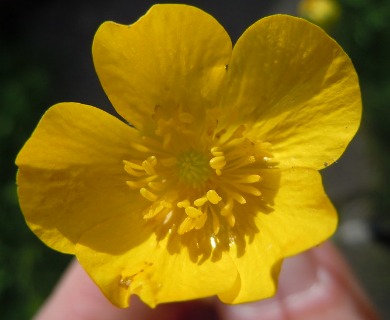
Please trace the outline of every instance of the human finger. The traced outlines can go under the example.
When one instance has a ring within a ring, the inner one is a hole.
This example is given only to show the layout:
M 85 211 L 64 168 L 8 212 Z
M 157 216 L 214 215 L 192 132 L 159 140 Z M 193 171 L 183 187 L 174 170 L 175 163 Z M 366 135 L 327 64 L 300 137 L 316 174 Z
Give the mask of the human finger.
M 334 246 L 328 243 L 322 245 L 307 252 L 285 260 L 279 280 L 279 287 L 277 295 L 273 298 L 257 302 L 233 306 L 219 305 L 219 310 L 224 320 L 252 320 L 256 319 L 267 320 L 274 320 L 295 319 L 304 320 L 308 319 L 325 320 L 341 319 L 348 320 L 362 320 L 366 319 L 373 320 L 379 318 L 370 302 L 357 283 L 351 271 L 340 254 Z

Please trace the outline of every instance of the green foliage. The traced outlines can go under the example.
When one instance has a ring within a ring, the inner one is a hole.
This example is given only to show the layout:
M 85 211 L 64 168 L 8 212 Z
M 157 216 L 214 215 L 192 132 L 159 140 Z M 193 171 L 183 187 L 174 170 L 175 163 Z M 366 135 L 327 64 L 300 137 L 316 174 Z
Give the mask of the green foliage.
M 368 126 L 369 130 L 377 136 L 377 138 L 384 142 L 390 137 L 390 128 L 389 124 L 390 116 L 390 109 L 388 106 L 390 95 L 390 62 L 389 58 L 390 54 L 390 43 L 389 39 L 390 29 L 390 2 L 386 0 L 379 1 L 365 0 L 342 0 L 343 14 L 335 34 L 336 38 L 347 52 L 350 56 L 356 67 L 361 83 L 364 108 L 364 124 Z
M 69 257 L 58 254 L 47 248 L 31 233 L 26 224 L 18 205 L 15 180 L 16 170 L 14 163 L 16 155 L 32 131 L 43 112 L 46 105 L 45 99 L 48 95 L 49 85 L 48 73 L 40 66 L 31 61 L 26 49 L 19 43 L 11 43 L 3 41 L 0 46 L 4 50 L 0 51 L 0 156 L 0 232 L 1 236 L 0 247 L 0 319 L 30 319 L 54 286 Z
M 390 2 L 386 0 L 342 0 L 343 12 L 341 21 L 335 34 L 336 38 L 350 56 L 355 65 L 360 79 L 363 103 L 363 125 L 372 136 L 372 150 L 376 155 L 378 164 L 383 164 L 377 170 L 381 172 L 382 181 L 377 193 L 375 219 L 375 224 L 380 227 L 380 233 L 384 232 L 386 237 L 390 239 L 390 217 L 388 213 L 390 209 L 390 169 L 389 165 L 390 161 L 390 61 Z

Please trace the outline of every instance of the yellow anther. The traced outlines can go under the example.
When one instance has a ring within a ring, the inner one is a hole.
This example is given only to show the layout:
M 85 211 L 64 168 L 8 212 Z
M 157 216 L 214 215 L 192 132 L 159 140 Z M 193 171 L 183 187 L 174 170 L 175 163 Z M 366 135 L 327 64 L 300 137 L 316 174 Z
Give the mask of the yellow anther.
M 245 204 L 246 202 L 246 200 L 241 194 L 231 191 L 230 190 L 229 194 L 231 197 L 239 203 L 241 204 Z
M 213 156 L 217 157 L 218 156 L 223 156 L 224 154 L 224 152 L 223 152 L 221 147 L 214 147 L 210 149 L 210 153 L 211 152 Z
M 184 123 L 189 124 L 193 123 L 194 121 L 194 117 L 192 115 L 188 113 L 182 112 L 183 113 L 179 113 L 179 120 Z
M 148 175 L 152 175 L 156 174 L 156 173 L 153 166 L 152 165 L 150 161 L 146 160 L 142 162 L 142 166 L 145 171 Z
M 190 206 L 190 202 L 187 200 L 182 200 L 184 201 L 177 202 L 177 207 L 182 208 L 186 208 L 186 207 Z
M 140 177 L 144 175 L 145 174 L 143 170 L 142 166 L 139 166 L 135 164 L 125 160 L 123 160 L 124 166 L 124 170 L 131 175 L 136 177 Z M 138 166 L 139 168 L 135 170 L 134 166 Z M 141 170 L 143 171 L 138 171 Z
M 192 218 L 196 218 L 202 215 L 203 213 L 203 212 L 196 208 L 191 206 L 189 206 L 185 208 L 185 212 L 188 216 Z
M 208 200 L 207 197 L 202 197 L 200 198 L 199 198 L 194 201 L 194 205 L 198 207 L 200 207 L 204 205 Z
M 146 199 L 152 202 L 156 201 L 158 198 L 158 196 L 154 194 L 145 188 L 141 188 L 140 190 L 140 194 Z
M 254 195 L 255 196 L 260 196 L 261 194 L 260 190 L 252 186 L 248 185 L 236 184 L 236 188 L 243 192 Z
M 181 223 L 178 229 L 178 234 L 182 235 L 187 232 L 191 231 L 194 227 L 195 223 L 194 219 L 190 218 L 191 217 L 186 217 Z
M 149 183 L 148 181 L 148 186 L 152 189 L 157 190 L 155 191 L 159 191 L 163 189 L 164 185 L 162 182 L 150 181 Z
M 195 219 L 194 224 L 195 229 L 199 230 L 200 229 L 205 225 L 207 219 L 207 215 L 208 214 L 204 213 L 202 215 Z
M 226 161 L 224 156 L 217 156 L 212 158 L 209 163 L 210 163 L 211 168 L 215 169 L 216 170 L 220 170 L 226 165 Z
M 261 181 L 261 177 L 262 176 L 254 174 L 256 175 L 251 175 L 243 176 L 242 178 L 235 180 L 235 182 L 240 183 L 255 183 Z
M 133 142 L 131 142 L 131 146 L 135 149 L 142 152 L 147 153 L 145 152 L 150 152 L 150 149 L 147 147 L 141 144 Z
M 147 159 L 148 162 L 154 167 L 156 166 L 157 162 L 157 158 L 154 156 L 149 156 Z
M 133 180 L 127 181 L 126 180 L 126 184 L 131 188 L 134 189 L 138 189 L 145 186 L 146 185 L 152 183 L 152 181 L 157 177 L 155 176 L 150 176 L 145 178 L 144 178 L 137 181 L 131 181 Z
M 142 187 L 143 186 L 145 186 L 143 185 L 145 184 L 140 181 L 126 181 L 126 184 L 132 189 L 138 189 Z
M 213 147 L 210 149 L 211 153 L 217 152 L 221 152 L 222 150 L 222 148 L 217 146 L 216 146 L 214 147 Z
M 206 194 L 207 199 L 213 204 L 218 204 L 222 199 L 215 190 L 209 190 Z
M 124 160 L 123 161 L 124 165 L 125 163 L 125 167 L 127 167 L 138 170 L 143 170 L 143 167 L 142 166 L 130 161 Z

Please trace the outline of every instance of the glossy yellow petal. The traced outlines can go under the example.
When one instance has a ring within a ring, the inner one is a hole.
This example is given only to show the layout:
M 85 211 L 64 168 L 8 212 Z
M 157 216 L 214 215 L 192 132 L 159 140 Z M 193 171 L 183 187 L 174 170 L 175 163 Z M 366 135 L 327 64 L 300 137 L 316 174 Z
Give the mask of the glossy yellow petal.
M 225 291 L 233 285 L 237 275 L 236 268 L 227 252 L 222 252 L 214 258 L 207 259 L 195 258 L 189 252 L 188 247 L 179 243 L 168 244 L 167 238 L 157 239 L 154 229 L 141 218 L 142 213 L 134 211 L 122 216 L 107 221 L 85 233 L 76 248 L 76 255 L 82 265 L 102 291 L 112 303 L 120 307 L 128 307 L 131 294 L 136 294 L 149 306 L 154 307 L 159 303 L 188 300 L 215 295 Z
M 274 155 L 282 169 L 299 166 L 320 169 L 332 163 L 339 158 L 356 132 L 360 122 L 361 112 L 361 99 L 357 75 L 349 58 L 336 42 L 318 27 L 302 19 L 281 15 L 263 18 L 246 30 L 233 49 L 232 60 L 227 71 L 226 93 L 222 102 L 227 118 L 223 120 L 226 124 L 237 123 L 245 123 L 254 128 L 250 136 L 272 143 Z
M 324 192 L 321 181 L 321 176 L 317 171 L 304 169 L 293 169 L 282 172 L 280 179 L 280 186 L 274 198 L 273 212 L 267 213 L 258 213 L 255 222 L 259 230 L 253 240 L 248 240 L 244 254 L 240 255 L 235 251 L 236 247 L 232 246 L 231 254 L 236 263 L 239 274 L 236 284 L 233 288 L 220 296 L 222 300 L 228 303 L 237 303 L 257 300 L 272 296 L 276 291 L 277 278 L 283 258 L 296 254 L 319 244 L 331 236 L 336 229 L 337 221 L 337 213 Z M 271 169 L 268 177 L 263 178 L 270 181 L 273 174 Z M 267 188 L 264 188 L 264 196 L 267 197 Z
M 289 169 L 291 170 L 282 171 L 279 189 L 274 199 L 274 211 L 267 215 L 262 214 L 258 215 L 257 226 L 265 231 L 273 235 L 275 241 L 281 248 L 285 256 L 291 256 L 301 252 L 319 244 L 327 239 L 333 234 L 336 229 L 338 219 L 336 211 L 326 194 L 322 185 L 321 176 L 318 171 L 306 169 Z
M 183 5 L 155 5 L 141 18 L 129 27 L 111 22 L 104 23 L 96 33 L 93 45 L 93 54 L 96 71 L 106 93 L 119 114 L 139 129 L 145 130 L 151 125 L 152 116 L 157 108 L 159 113 L 169 115 L 178 111 L 200 116 L 205 108 L 212 105 L 231 53 L 231 40 L 225 31 L 213 17 L 194 7 Z
M 132 148 L 133 140 L 137 135 L 135 130 L 112 116 L 96 108 L 74 103 L 64 103 L 52 107 L 45 114 L 35 130 L 18 155 L 16 163 L 19 168 L 17 179 L 20 205 L 28 224 L 41 240 L 54 249 L 68 253 L 73 253 L 75 244 L 81 233 L 98 223 L 114 215 L 132 210 L 138 205 L 132 199 L 132 195 L 126 183 L 127 175 L 123 168 L 122 160 L 134 155 Z
M 224 303 L 234 304 L 254 301 L 267 298 L 272 296 L 276 293 L 277 285 L 277 278 L 279 274 L 283 257 L 281 250 L 275 242 L 273 236 L 267 232 L 260 231 L 252 240 L 246 239 L 247 243 L 244 254 L 240 252 L 236 245 L 231 245 L 230 250 L 230 254 L 236 266 L 238 273 L 235 284 L 228 290 L 218 296 Z

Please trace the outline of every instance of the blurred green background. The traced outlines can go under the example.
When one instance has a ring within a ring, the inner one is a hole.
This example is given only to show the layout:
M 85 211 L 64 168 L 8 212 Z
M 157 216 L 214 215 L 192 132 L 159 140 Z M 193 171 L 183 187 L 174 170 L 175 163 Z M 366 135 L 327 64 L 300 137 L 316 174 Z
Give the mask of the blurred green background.
M 93 36 L 98 26 L 106 19 L 128 24 L 133 22 L 155 2 L 118 0 L 104 1 L 29 1 L 1 0 L 0 5 L 0 230 L 0 319 L 29 319 L 51 291 L 71 257 L 53 251 L 44 246 L 28 229 L 18 206 L 15 182 L 16 169 L 14 162 L 17 153 L 30 135 L 43 113 L 49 106 L 62 101 L 76 101 L 101 107 L 110 112 L 114 112 L 101 88 L 94 72 L 90 50 Z M 390 135 L 390 2 L 385 0 L 340 0 L 341 15 L 333 24 L 326 26 L 329 32 L 343 47 L 354 63 L 360 78 L 364 105 L 364 116 L 360 133 L 339 163 L 324 171 L 324 181 L 329 194 L 340 212 L 340 228 L 334 239 L 343 251 L 372 299 L 385 318 L 390 318 L 390 308 L 387 301 L 390 294 L 390 215 L 390 146 L 388 142 Z M 232 1 L 178 1 L 197 6 L 209 12 L 221 22 L 235 41 L 245 28 L 263 16 L 274 13 L 284 13 L 297 14 L 298 1 Z

